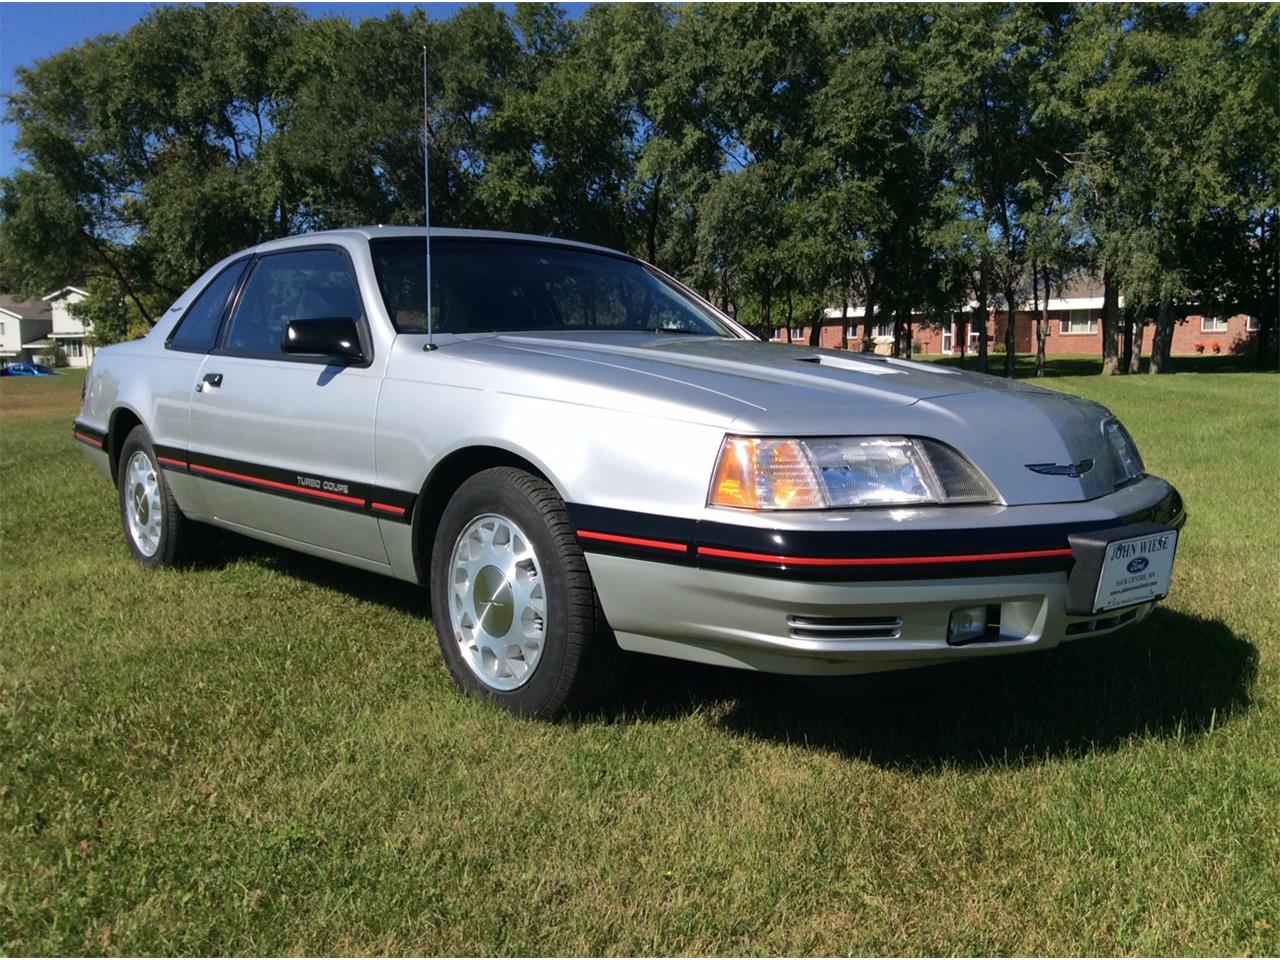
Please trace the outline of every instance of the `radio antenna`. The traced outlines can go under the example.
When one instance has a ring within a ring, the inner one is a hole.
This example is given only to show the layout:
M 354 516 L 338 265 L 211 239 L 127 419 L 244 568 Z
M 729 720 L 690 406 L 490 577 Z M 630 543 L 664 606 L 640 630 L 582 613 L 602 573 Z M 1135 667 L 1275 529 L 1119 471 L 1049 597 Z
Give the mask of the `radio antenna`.
M 423 139 L 425 250 L 427 343 L 423 346 L 426 352 L 436 349 L 433 338 L 431 263 L 431 235 L 429 179 L 429 150 L 430 134 L 428 118 L 427 48 L 424 44 L 422 51 L 422 79 Z

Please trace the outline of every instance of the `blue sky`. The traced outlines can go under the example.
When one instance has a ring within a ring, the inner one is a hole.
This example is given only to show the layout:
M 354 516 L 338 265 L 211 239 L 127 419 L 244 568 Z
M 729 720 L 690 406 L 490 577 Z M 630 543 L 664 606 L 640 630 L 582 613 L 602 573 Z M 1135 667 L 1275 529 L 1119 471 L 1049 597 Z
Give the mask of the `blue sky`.
M 117 3 L 0 3 L 0 96 L 6 97 L 15 86 L 15 70 L 98 34 L 123 32 L 160 4 L 127 2 Z M 394 9 L 425 8 L 432 18 L 448 18 L 466 3 L 351 2 L 295 3 L 311 17 L 343 16 L 356 21 L 369 17 L 380 17 Z M 14 152 L 15 128 L 9 123 L 0 123 L 0 175 L 9 174 L 18 162 Z

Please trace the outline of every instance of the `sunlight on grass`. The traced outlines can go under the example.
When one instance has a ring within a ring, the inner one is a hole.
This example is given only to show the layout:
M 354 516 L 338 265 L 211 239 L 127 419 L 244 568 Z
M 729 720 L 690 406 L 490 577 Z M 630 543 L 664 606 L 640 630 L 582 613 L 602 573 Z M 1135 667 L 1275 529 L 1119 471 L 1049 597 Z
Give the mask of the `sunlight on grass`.
M 1280 470 L 1280 377 L 1260 373 L 1130 378 L 1054 377 L 1045 384 L 1106 403 L 1129 425 L 1151 469 L 1178 484 L 1190 508 L 1169 602 L 1144 624 L 1112 637 L 946 671 L 816 682 L 642 660 L 623 704 L 608 714 L 553 725 L 517 720 L 457 696 L 439 658 L 423 589 L 232 539 L 213 562 L 190 571 L 147 574 L 128 560 L 110 488 L 84 463 L 69 434 L 80 378 L 0 382 L 0 574 L 5 610 L 0 659 L 0 953 L 1275 953 L 1280 950 L 1280 558 L 1280 514 L 1270 502 Z

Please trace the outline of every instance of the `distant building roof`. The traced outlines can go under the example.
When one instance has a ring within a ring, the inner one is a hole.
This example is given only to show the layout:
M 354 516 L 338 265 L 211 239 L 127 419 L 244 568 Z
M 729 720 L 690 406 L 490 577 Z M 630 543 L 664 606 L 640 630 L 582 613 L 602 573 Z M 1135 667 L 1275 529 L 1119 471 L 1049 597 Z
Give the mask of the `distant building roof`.
M 1051 291 L 1056 297 L 1064 300 L 1071 299 L 1086 299 L 1101 298 L 1104 294 L 1102 279 L 1100 275 L 1087 271 L 1082 271 L 1068 278 L 1061 286 L 1052 285 Z
M 71 293 L 78 294 L 82 297 L 88 297 L 88 292 L 80 286 L 72 285 L 67 285 L 41 298 L 46 302 L 59 299 Z
M 0 294 L 0 309 L 16 317 L 27 319 L 51 319 L 51 311 L 48 303 L 41 299 L 29 298 L 21 298 L 8 294 Z

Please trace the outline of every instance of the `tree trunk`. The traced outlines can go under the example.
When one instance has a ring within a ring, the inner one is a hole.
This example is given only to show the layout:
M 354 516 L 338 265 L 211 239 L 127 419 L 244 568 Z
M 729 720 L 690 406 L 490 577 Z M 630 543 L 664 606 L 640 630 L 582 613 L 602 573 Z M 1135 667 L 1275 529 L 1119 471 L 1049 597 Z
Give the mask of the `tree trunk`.
M 1122 352 L 1121 362 L 1122 372 L 1130 371 L 1133 350 L 1134 338 L 1133 334 L 1136 314 L 1136 310 L 1132 304 L 1127 304 L 1123 311 L 1122 320 L 1121 348 Z
M 900 306 L 895 312 L 894 316 L 893 337 L 893 342 L 891 350 L 891 355 L 896 358 L 901 356 L 901 345 L 904 329 L 903 314 L 903 310 Z
M 1035 372 L 1037 377 L 1044 377 L 1046 373 L 1046 349 L 1049 325 L 1050 274 L 1047 265 L 1043 271 L 1043 288 L 1044 294 L 1042 299 L 1037 295 L 1036 309 L 1038 314 L 1036 335 L 1037 343 L 1036 363 Z
M 1118 284 L 1109 266 L 1104 266 L 1103 279 L 1103 310 L 1101 323 L 1102 329 L 1102 375 L 1109 376 L 1121 373 L 1119 351 L 1119 326 L 1121 322 L 1118 301 Z
M 763 331 L 767 331 L 769 337 L 772 338 L 773 334 L 773 330 L 771 316 L 771 287 L 767 286 L 761 291 L 761 326 Z M 790 332 L 788 328 L 787 333 L 787 342 L 790 342 Z
M 967 350 L 968 334 L 967 312 L 963 311 L 958 315 L 958 319 L 953 323 L 954 331 L 954 337 L 959 339 L 959 344 L 960 366 L 964 367 Z M 953 339 L 953 353 L 956 345 Z
M 979 326 L 978 357 L 977 369 L 984 374 L 988 371 L 988 333 L 987 329 L 988 317 L 987 291 L 988 285 L 986 260 L 984 256 L 980 262 L 979 279 L 977 294 L 977 309 L 975 318 Z
M 842 349 L 846 351 L 849 349 L 848 326 L 848 316 L 849 302 L 847 294 L 842 300 L 841 327 L 841 333 Z
M 869 352 L 873 346 L 874 309 L 875 303 L 873 294 L 868 288 L 867 299 L 863 321 L 863 336 L 859 352 Z
M 660 206 L 660 195 L 663 177 L 660 172 L 655 179 L 650 200 L 650 210 L 647 227 L 646 248 L 648 262 L 656 266 L 657 262 L 656 251 L 656 238 Z
M 1128 369 L 1130 374 L 1137 374 L 1140 370 L 1142 348 L 1145 330 L 1145 317 L 1136 317 L 1132 326 L 1131 338 L 1132 348 L 1129 356 Z
M 906 315 L 905 344 L 905 355 L 906 359 L 911 360 L 913 356 L 913 323 L 912 314 L 909 309 Z
M 1173 325 L 1172 304 L 1169 296 L 1166 294 L 1161 297 L 1154 334 L 1149 369 L 1149 373 L 1154 374 L 1168 373 Z
M 1007 311 L 1007 322 L 1005 334 L 1005 366 L 1004 374 L 1006 378 L 1013 379 L 1015 374 L 1016 358 L 1016 303 L 1015 294 L 1011 284 L 1007 284 L 1005 292 Z

